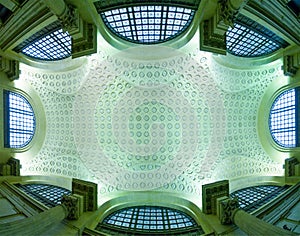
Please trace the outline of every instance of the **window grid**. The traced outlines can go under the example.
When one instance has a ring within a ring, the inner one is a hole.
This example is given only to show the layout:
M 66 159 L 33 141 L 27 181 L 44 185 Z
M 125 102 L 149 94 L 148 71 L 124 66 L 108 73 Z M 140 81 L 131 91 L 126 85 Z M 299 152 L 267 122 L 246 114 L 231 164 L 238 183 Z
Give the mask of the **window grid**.
M 68 32 L 63 32 L 63 30 L 61 29 L 56 29 L 53 31 L 45 33 L 42 38 L 38 38 L 33 42 L 32 42 L 21 49 L 21 52 L 26 55 L 32 58 L 49 61 L 64 59 L 71 56 L 71 38 Z
M 113 213 L 105 218 L 103 223 L 99 223 L 95 230 L 101 230 L 102 224 L 113 226 L 117 228 L 121 228 L 136 231 L 154 231 L 165 231 L 192 228 L 198 227 L 195 221 L 190 217 L 184 213 L 176 210 L 162 207 L 146 206 L 142 206 L 138 207 L 134 207 L 122 209 Z
M 63 195 L 70 195 L 71 191 L 68 190 L 63 188 L 51 185 L 43 184 L 28 184 L 24 185 L 18 184 L 16 186 L 30 196 L 50 208 L 58 205 L 61 204 L 61 200 Z
M 274 102 L 271 109 L 269 120 L 269 125 L 270 131 L 275 142 L 281 146 L 286 147 L 296 147 L 296 98 L 295 100 L 296 94 L 296 89 L 290 89 L 290 90 L 283 92 Z
M 237 18 L 234 24 L 234 27 L 229 29 L 226 34 L 226 41 L 227 51 L 232 54 L 237 56 L 248 57 L 253 57 L 266 55 L 271 53 L 281 48 L 288 46 L 288 43 L 266 28 L 254 21 L 240 14 Z
M 35 129 L 35 116 L 32 108 L 29 102 L 21 95 L 17 93 L 9 91 L 4 91 L 5 109 L 5 147 L 14 148 L 20 148 L 24 147 L 29 144 L 32 139 L 34 135 Z
M 118 36 L 126 40 L 134 43 L 147 44 L 153 44 L 167 41 L 176 37 L 187 29 L 193 19 L 195 11 L 187 8 L 170 6 L 152 5 L 147 5 L 143 6 L 137 6 L 121 8 L 102 12 L 100 14 L 104 22 L 109 29 Z
M 271 200 L 275 198 L 281 193 L 285 191 L 288 187 L 289 186 L 281 186 L 283 187 L 278 186 L 264 185 L 262 186 L 258 186 L 246 188 L 236 191 L 230 194 L 231 199 L 232 198 L 238 198 L 240 208 L 250 213 L 262 206 Z

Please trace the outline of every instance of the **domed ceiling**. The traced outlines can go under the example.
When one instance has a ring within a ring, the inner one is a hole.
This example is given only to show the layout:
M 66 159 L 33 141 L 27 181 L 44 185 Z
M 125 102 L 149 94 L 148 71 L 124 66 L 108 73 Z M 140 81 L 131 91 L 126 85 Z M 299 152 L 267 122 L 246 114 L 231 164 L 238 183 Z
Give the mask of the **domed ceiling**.
M 264 66 L 251 69 L 231 69 L 219 63 L 212 54 L 188 49 L 178 50 L 156 46 L 135 47 L 118 53 L 106 53 L 105 45 L 97 53 L 79 62 L 80 66 L 61 72 L 39 69 L 22 65 L 20 80 L 24 81 L 32 87 L 41 99 L 46 117 L 46 135 L 41 149 L 37 155 L 27 159 L 22 159 L 22 175 L 53 175 L 85 179 L 99 184 L 99 194 L 106 194 L 121 190 L 154 190 L 186 193 L 190 196 L 200 196 L 202 184 L 224 179 L 233 179 L 249 176 L 283 175 L 282 163 L 277 163 L 265 153 L 260 142 L 257 131 L 257 115 L 261 100 L 270 84 L 282 76 L 281 62 L 277 62 L 268 67 Z

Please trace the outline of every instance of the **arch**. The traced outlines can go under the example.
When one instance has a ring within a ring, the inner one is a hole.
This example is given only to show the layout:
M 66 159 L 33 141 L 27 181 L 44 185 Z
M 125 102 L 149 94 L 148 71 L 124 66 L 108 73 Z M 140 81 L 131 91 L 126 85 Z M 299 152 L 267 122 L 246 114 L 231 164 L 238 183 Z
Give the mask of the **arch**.
M 292 88 L 293 89 L 286 90 L 277 96 L 271 108 L 269 118 L 269 126 L 272 137 L 275 142 L 282 147 L 288 148 L 292 147 L 296 147 L 298 142 L 297 125 L 297 117 L 296 96 L 298 93 L 298 89 Z
M 193 20 L 195 14 L 195 10 L 183 7 L 159 5 L 141 5 L 137 6 L 129 6 L 105 11 L 99 13 L 104 23 L 111 32 L 120 38 L 133 43 L 140 44 L 156 44 L 165 42 L 175 38 L 185 32 Z
M 107 225 L 117 229 L 122 229 L 125 231 L 143 231 L 155 233 L 169 232 L 173 231 L 182 230 L 192 230 L 197 227 L 197 225 L 193 218 L 185 213 L 178 210 L 166 207 L 158 206 L 145 206 L 137 206 L 124 208 L 119 210 L 112 213 L 104 219 L 102 223 L 98 224 L 99 225 L 95 228 L 101 230 L 102 225 Z M 205 231 L 200 232 L 200 228 L 198 227 L 198 231 L 201 235 Z
M 4 146 L 8 148 L 22 148 L 28 145 L 31 141 L 35 133 L 36 121 L 34 112 L 32 107 L 28 100 L 22 95 L 16 92 L 9 91 L 4 89 L 4 128 L 5 132 L 4 139 Z

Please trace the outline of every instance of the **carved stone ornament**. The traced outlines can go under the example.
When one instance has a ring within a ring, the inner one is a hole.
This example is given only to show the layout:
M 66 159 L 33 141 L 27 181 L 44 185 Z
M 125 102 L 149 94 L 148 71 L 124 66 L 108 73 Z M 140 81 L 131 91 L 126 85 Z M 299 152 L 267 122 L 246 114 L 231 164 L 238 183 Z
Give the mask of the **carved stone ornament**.
M 71 220 L 77 220 L 80 216 L 82 213 L 82 209 L 81 204 L 82 206 L 82 200 L 80 196 L 74 195 L 63 195 L 61 202 L 67 209 L 68 210 L 68 214 L 67 218 Z
M 0 56 L 0 71 L 3 71 L 7 76 L 10 80 L 14 80 L 19 78 L 19 62 L 15 60 L 11 60 L 7 58 Z
M 220 205 L 219 206 L 220 210 L 219 219 L 222 225 L 223 224 L 231 224 L 232 222 L 232 214 L 235 209 L 239 208 L 238 198 L 231 199 L 229 198 L 225 200 L 219 202 Z
M 70 32 L 73 30 L 78 28 L 78 23 L 77 25 L 78 18 L 78 14 L 76 10 L 73 6 L 69 5 L 66 6 L 65 10 L 62 15 L 58 16 L 58 18 L 62 25 L 63 30 L 66 31 Z
M 232 27 L 233 27 L 235 18 L 238 13 L 238 9 L 234 9 L 232 5 L 230 4 L 230 0 L 219 0 L 218 3 L 218 10 L 219 18 L 220 22 L 218 23 L 222 22 L 226 25 Z

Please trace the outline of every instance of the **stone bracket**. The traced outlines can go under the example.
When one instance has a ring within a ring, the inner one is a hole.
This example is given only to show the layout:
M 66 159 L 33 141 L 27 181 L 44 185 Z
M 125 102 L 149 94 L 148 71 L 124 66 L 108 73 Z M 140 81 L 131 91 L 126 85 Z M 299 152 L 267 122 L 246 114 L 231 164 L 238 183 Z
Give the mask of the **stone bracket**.
M 0 71 L 3 71 L 7 76 L 10 80 L 15 80 L 19 78 L 19 62 L 15 60 L 13 60 L 0 56 Z
M 296 53 L 292 55 L 288 55 L 284 56 L 283 65 L 283 67 L 284 75 L 293 77 L 294 76 L 296 75 L 298 70 L 299 70 L 300 66 L 300 53 Z

